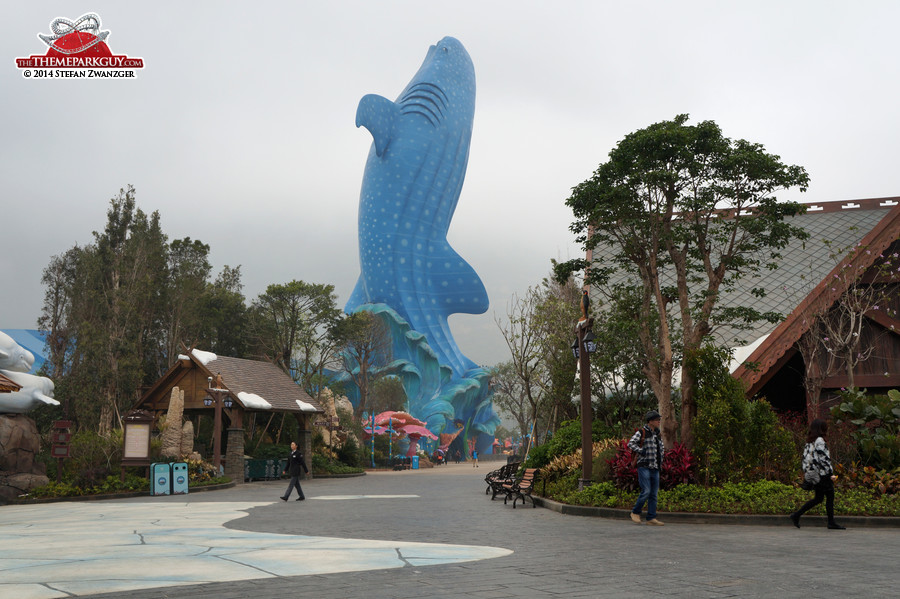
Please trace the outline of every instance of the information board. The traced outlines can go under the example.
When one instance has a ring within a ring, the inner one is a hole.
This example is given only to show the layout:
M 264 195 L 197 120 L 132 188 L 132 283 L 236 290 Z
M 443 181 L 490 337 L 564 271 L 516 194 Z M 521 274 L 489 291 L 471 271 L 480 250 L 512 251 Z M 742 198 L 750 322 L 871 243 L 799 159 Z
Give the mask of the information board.
M 123 458 L 133 460 L 148 459 L 149 455 L 151 423 L 129 423 L 125 428 L 124 451 Z

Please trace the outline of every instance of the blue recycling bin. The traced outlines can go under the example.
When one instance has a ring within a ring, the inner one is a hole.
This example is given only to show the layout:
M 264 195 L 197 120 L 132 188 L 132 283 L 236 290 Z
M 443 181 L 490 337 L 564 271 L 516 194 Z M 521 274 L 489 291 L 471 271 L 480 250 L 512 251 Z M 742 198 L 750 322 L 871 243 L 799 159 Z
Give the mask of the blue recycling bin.
M 171 463 L 172 494 L 188 494 L 189 490 L 189 484 L 188 467 L 187 463 L 181 462 Z
M 169 463 L 152 463 L 150 470 L 150 494 L 154 496 L 167 495 L 171 495 L 171 469 Z
M 419 457 L 418 455 L 414 455 L 413 457 L 412 455 L 412 463 L 411 468 L 414 469 L 419 469 Z

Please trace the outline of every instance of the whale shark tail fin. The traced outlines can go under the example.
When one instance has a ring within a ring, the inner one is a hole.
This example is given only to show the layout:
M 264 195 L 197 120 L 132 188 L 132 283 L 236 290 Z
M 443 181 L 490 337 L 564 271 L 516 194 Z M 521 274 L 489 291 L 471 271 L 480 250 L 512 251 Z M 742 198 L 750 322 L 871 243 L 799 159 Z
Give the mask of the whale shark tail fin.
M 349 314 L 353 314 L 358 307 L 368 302 L 367 293 L 366 295 L 364 279 L 360 276 L 354 289 L 344 308 L 345 313 Z
M 467 263 L 448 243 L 444 241 L 444 248 L 432 256 L 429 278 L 432 288 L 440 293 L 441 301 L 446 303 L 447 313 L 481 314 L 487 311 L 489 304 L 488 296 L 484 285 L 472 266 Z
M 377 157 L 381 157 L 389 146 L 393 136 L 394 125 L 400 115 L 400 107 L 395 103 L 382 96 L 373 94 L 367 94 L 359 102 L 356 117 L 356 127 L 362 126 L 369 130 L 373 137 Z

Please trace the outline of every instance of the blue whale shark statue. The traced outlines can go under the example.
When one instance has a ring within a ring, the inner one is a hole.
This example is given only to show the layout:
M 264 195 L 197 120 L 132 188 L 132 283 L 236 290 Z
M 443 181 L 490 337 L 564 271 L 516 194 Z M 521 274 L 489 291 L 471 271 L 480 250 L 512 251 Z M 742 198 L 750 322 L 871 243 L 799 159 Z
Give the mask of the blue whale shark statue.
M 395 101 L 371 93 L 360 100 L 355 125 L 365 127 L 373 137 L 361 187 L 358 222 L 361 275 L 344 311 L 352 313 L 364 305 L 382 303 L 394 309 L 416 331 L 425 335 L 440 363 L 449 366 L 458 378 L 478 366 L 459 351 L 446 320 L 453 313 L 482 314 L 490 305 L 484 285 L 472 267 L 450 247 L 446 236 L 458 201 L 466 170 L 474 116 L 475 80 L 473 63 L 461 42 L 447 36 L 429 50 L 421 67 Z

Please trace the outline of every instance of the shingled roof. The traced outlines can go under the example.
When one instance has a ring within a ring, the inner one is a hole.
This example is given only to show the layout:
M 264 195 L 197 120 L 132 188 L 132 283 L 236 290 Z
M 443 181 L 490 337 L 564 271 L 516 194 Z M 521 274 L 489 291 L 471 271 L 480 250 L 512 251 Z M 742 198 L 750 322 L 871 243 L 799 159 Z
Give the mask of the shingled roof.
M 193 348 L 188 354 L 179 355 L 175 364 L 143 394 L 135 408 L 142 408 L 149 405 L 160 406 L 164 409 L 168 404 L 168 394 L 172 387 L 179 386 L 186 391 L 185 405 L 199 406 L 206 393 L 207 379 L 221 373 L 222 381 L 220 388 L 227 390 L 230 397 L 246 412 L 287 412 L 301 414 L 324 413 L 322 407 L 311 397 L 286 373 L 270 362 L 252 360 L 221 356 Z
M 857 240 L 852 245 L 861 244 L 867 251 L 845 253 L 839 261 L 828 260 L 823 267 L 829 267 L 820 278 L 814 281 L 815 285 L 793 307 L 786 319 L 777 325 L 745 360 L 754 365 L 751 369 L 742 364 L 733 372 L 734 376 L 744 382 L 750 395 L 756 392 L 808 328 L 813 319 L 810 315 L 818 313 L 830 307 L 847 289 L 848 281 L 837 275 L 848 266 L 860 272 L 873 265 L 884 251 L 900 238 L 900 197 L 869 200 L 860 200 L 852 203 L 857 205 L 861 215 L 868 205 L 873 215 L 881 217 L 873 226 L 866 229 L 861 227 L 853 232 Z M 873 204 L 883 209 L 877 211 Z
M 272 363 L 268 362 L 220 356 L 215 356 L 214 359 L 201 361 L 195 349 L 190 356 L 193 361 L 209 372 L 211 377 L 221 373 L 225 386 L 247 411 L 310 412 L 324 412 L 321 406 L 282 370 Z M 272 407 L 265 408 L 266 403 Z
M 20 390 L 21 386 L 5 376 L 0 372 L 0 393 L 15 392 Z
M 854 247 L 896 207 L 900 198 L 881 198 L 854 201 L 807 204 L 807 213 L 785 220 L 804 229 L 810 236 L 804 241 L 793 239 L 789 245 L 780 252 L 782 256 L 776 270 L 765 270 L 755 276 L 744 279 L 736 289 L 721 294 L 720 303 L 721 307 L 753 306 L 762 312 L 775 312 L 787 317 L 835 267 L 843 259 L 847 249 Z M 761 320 L 746 331 L 724 326 L 714 333 L 721 344 L 730 347 L 749 345 L 775 330 L 778 325 Z M 752 295 L 753 288 L 764 288 L 767 294 L 762 298 Z M 842 254 L 831 257 L 834 252 L 844 250 Z
M 831 290 L 822 283 L 850 259 L 845 250 L 862 244 L 872 249 L 867 255 L 872 261 L 900 235 L 900 196 L 836 202 L 807 203 L 807 213 L 787 219 L 789 223 L 803 228 L 810 236 L 804 241 L 794 239 L 781 253 L 777 269 L 763 271 L 756 276 L 743 278 L 735 289 L 720 294 L 719 306 L 753 306 L 762 312 L 775 312 L 786 318 L 781 323 L 756 322 L 747 330 L 724 326 L 717 328 L 713 334 L 720 345 L 735 348 L 749 347 L 743 352 L 736 352 L 736 357 L 755 363 L 755 371 L 739 366 L 733 373 L 752 389 L 758 387 L 768 370 L 774 367 L 805 331 L 799 316 L 814 303 L 817 310 L 822 302 L 833 303 L 845 289 Z M 587 259 L 604 265 L 611 257 L 603 253 L 602 248 L 597 248 Z M 753 288 L 763 288 L 767 293 L 761 299 L 752 293 Z M 603 305 L 603 299 L 598 297 L 598 304 Z

